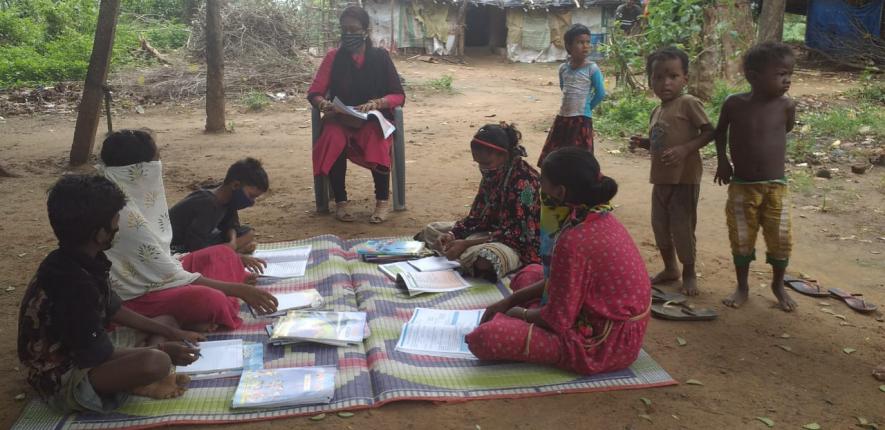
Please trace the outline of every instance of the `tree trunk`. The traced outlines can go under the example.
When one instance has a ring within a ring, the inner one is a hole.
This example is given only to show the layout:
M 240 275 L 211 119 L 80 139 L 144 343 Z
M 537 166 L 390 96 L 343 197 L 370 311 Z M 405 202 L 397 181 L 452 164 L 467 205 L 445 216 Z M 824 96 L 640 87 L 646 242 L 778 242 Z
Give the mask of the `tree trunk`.
M 222 0 L 207 0 L 206 15 L 206 48 L 207 68 L 206 121 L 205 132 L 216 133 L 225 131 L 225 96 L 223 80 L 224 74 L 223 39 L 221 16 Z
M 730 28 L 722 34 L 722 59 L 724 63 L 724 78 L 730 81 L 736 80 L 741 73 L 742 54 L 748 50 L 755 41 L 751 8 L 749 0 L 734 0 L 719 6 L 726 10 Z
M 758 42 L 775 41 L 782 41 L 783 35 L 783 26 L 786 3 L 786 0 L 764 0 L 758 23 Z
M 704 20 L 702 30 L 701 41 L 703 49 L 697 60 L 692 63 L 689 86 L 689 92 L 702 100 L 708 100 L 712 97 L 715 81 L 720 75 L 720 40 L 715 31 L 721 19 L 725 19 L 716 6 L 704 8 L 703 16 Z
M 459 8 L 457 18 L 457 24 L 458 30 L 457 37 L 458 41 L 457 45 L 457 55 L 462 57 L 464 56 L 464 52 L 466 29 L 466 15 L 468 4 L 468 0 L 461 0 L 462 2 Z
M 101 105 L 103 98 L 102 86 L 106 79 L 111 59 L 112 50 L 120 4 L 119 0 L 101 0 L 94 42 L 80 104 L 78 109 L 78 113 L 73 142 L 70 153 L 70 165 L 75 166 L 82 165 L 88 161 L 93 149 L 99 121 Z

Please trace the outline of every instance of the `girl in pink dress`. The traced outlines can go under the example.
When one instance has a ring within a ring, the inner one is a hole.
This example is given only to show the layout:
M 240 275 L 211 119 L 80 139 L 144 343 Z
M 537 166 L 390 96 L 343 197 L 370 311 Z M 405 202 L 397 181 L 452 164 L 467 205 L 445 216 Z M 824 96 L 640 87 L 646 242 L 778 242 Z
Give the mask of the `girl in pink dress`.
M 530 266 L 516 276 L 512 285 L 514 294 L 488 307 L 483 317 L 483 323 L 467 336 L 466 340 L 472 353 L 482 360 L 510 360 L 546 364 L 582 374 L 592 374 L 629 368 L 639 354 L 648 322 L 651 296 L 649 278 L 643 259 L 628 232 L 612 213 L 608 203 L 617 193 L 617 182 L 600 174 L 599 164 L 591 153 L 579 148 L 565 148 L 553 152 L 544 161 L 541 174 L 542 204 L 568 210 L 555 237 L 547 282 L 538 266 Z

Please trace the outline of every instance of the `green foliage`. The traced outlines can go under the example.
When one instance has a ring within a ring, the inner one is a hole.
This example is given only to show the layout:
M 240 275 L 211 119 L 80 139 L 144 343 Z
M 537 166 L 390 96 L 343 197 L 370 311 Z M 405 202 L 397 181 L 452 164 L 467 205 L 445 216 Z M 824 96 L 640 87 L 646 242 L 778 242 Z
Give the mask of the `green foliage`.
M 644 92 L 632 91 L 625 89 L 610 94 L 598 109 L 598 115 L 594 115 L 594 128 L 607 138 L 622 138 L 637 134 L 647 134 L 649 125 L 650 114 L 657 105 L 657 101 L 648 97 Z
M 862 104 L 854 107 L 837 107 L 818 112 L 807 112 L 799 116 L 800 121 L 806 124 L 808 129 L 806 133 L 819 138 L 846 140 L 856 139 L 863 135 L 872 135 L 880 138 L 885 137 L 885 110 L 879 107 Z
M 709 5 L 710 0 L 657 0 L 648 4 L 647 24 L 641 34 L 632 36 L 624 35 L 617 26 L 611 27 L 609 40 L 601 49 L 612 61 L 616 66 L 618 76 L 626 78 L 629 87 L 642 87 L 645 83 L 633 82 L 632 75 L 636 72 L 645 70 L 645 58 L 657 49 L 667 46 L 674 46 L 686 52 L 693 62 L 702 51 L 701 34 L 703 23 L 703 8 Z
M 270 101 L 267 96 L 263 93 L 259 91 L 252 90 L 245 94 L 242 99 L 242 103 L 246 106 L 248 110 L 254 112 L 261 111 L 265 108 L 270 105 Z
M 805 39 L 806 23 L 806 18 L 804 15 L 786 14 L 785 15 L 783 34 L 783 41 L 786 42 L 803 43 Z
M 885 82 L 868 80 L 859 87 L 848 92 L 848 96 L 860 102 L 865 103 L 885 105 Z
M 6 0 L 0 4 L 0 88 L 34 85 L 50 85 L 60 81 L 84 79 L 91 54 L 98 14 L 98 0 Z M 118 24 L 112 56 L 112 68 L 138 61 L 133 52 L 138 48 L 140 36 L 148 39 L 154 47 L 162 50 L 177 49 L 186 43 L 189 33 L 188 27 L 182 23 L 162 21 L 126 13 L 128 8 L 163 18 L 182 12 L 171 9 L 175 5 L 183 6 L 188 0 L 128 0 L 123 2 L 123 13 Z
M 794 171 L 787 172 L 788 182 L 792 191 L 807 194 L 811 192 L 814 188 L 814 180 L 811 174 L 805 170 L 798 170 Z
M 181 22 L 187 14 L 189 8 L 193 7 L 199 2 L 196 0 L 122 0 L 121 8 L 124 12 L 166 21 Z
M 429 87 L 437 91 L 450 92 L 454 90 L 452 86 L 453 82 L 453 77 L 449 75 L 444 75 L 439 78 L 430 80 L 426 83 Z

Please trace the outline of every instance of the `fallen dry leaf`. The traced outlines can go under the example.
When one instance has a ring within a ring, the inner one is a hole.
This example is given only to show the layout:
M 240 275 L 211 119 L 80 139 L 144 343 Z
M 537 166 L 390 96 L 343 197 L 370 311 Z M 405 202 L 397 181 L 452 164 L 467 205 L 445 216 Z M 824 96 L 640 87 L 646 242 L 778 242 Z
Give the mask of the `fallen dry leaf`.
M 683 346 L 687 345 L 687 341 L 684 338 L 676 336 L 676 340 L 679 346 Z
M 786 345 L 776 345 L 780 348 L 785 351 L 790 352 L 792 351 L 791 347 L 790 347 Z
M 774 421 L 769 418 L 765 417 L 756 417 L 756 421 L 757 420 L 763 423 L 768 427 L 770 428 L 774 426 Z
M 651 417 L 649 415 L 645 414 L 639 414 L 638 417 L 646 420 L 651 423 L 653 423 L 653 421 Z
M 693 379 L 688 379 L 690 380 L 685 381 L 685 384 L 690 385 L 695 385 L 702 386 L 704 385 L 701 381 Z
M 642 396 L 639 400 L 646 406 L 651 406 L 652 402 L 650 399 L 643 397 Z
M 321 414 L 316 415 L 309 418 L 312 421 L 320 421 L 326 418 L 326 414 L 325 413 L 321 413 Z
M 842 352 L 846 354 L 851 354 L 857 351 L 856 350 L 856 349 L 848 347 L 844 348 L 843 348 Z
M 818 423 L 814 422 L 814 423 L 805 424 L 802 428 L 806 430 L 819 430 L 822 428 L 821 427 Z

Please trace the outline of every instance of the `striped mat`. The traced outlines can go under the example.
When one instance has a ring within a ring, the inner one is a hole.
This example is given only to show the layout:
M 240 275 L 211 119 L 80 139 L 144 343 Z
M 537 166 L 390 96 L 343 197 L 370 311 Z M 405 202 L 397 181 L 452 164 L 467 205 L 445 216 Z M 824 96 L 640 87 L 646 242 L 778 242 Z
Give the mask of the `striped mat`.
M 372 264 L 361 262 L 353 248 L 368 239 L 346 241 L 329 234 L 302 241 L 265 245 L 263 249 L 276 249 L 296 245 L 313 245 L 306 277 L 283 280 L 262 280 L 262 287 L 278 293 L 315 288 L 325 297 L 328 309 L 339 311 L 367 311 L 371 334 L 362 345 L 340 348 L 311 344 L 280 347 L 265 345 L 264 358 L 266 368 L 324 365 L 336 366 L 338 370 L 334 400 L 327 405 L 241 412 L 229 409 L 238 378 L 194 381 L 185 395 L 177 399 L 161 400 L 133 397 L 116 413 L 104 415 L 85 413 L 62 416 L 55 414 L 40 401 L 34 400 L 27 405 L 13 429 L 86 429 L 149 428 L 172 425 L 249 422 L 335 411 L 365 409 L 401 400 L 454 401 L 496 398 L 513 398 L 570 393 L 643 388 L 671 385 L 677 383 L 644 351 L 631 367 L 622 371 L 585 377 L 552 368 L 522 363 L 496 363 L 412 355 L 398 352 L 394 349 L 402 327 L 416 307 L 433 307 L 443 309 L 481 309 L 510 293 L 506 286 L 487 284 L 456 292 L 424 295 L 410 298 L 397 291 L 392 282 Z M 239 330 L 210 336 L 212 340 L 239 338 L 252 342 L 267 342 L 264 326 L 270 321 L 254 318 L 244 305 L 241 315 L 245 322 Z

